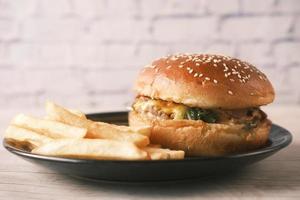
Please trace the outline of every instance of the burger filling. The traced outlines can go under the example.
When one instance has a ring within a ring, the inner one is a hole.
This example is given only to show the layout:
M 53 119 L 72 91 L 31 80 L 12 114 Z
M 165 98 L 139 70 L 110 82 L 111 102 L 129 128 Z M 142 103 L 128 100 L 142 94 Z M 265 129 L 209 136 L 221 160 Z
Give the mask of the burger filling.
M 169 101 L 157 100 L 142 96 L 137 97 L 132 107 L 136 112 L 141 113 L 146 115 L 150 118 L 157 119 L 182 120 L 182 119 L 193 120 L 201 120 L 208 123 L 233 124 L 239 124 L 243 125 L 244 129 L 249 130 L 257 127 L 260 122 L 266 119 L 266 115 L 263 111 L 258 108 L 251 108 L 230 110 L 220 109 L 205 109 L 194 107 L 190 107 L 185 105 L 172 102 Z

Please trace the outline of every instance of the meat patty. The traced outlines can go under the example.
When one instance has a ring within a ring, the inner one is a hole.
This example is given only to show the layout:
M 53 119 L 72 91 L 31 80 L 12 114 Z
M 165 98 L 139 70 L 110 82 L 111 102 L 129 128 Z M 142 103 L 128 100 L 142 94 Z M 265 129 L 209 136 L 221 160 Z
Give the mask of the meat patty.
M 148 116 L 146 117 L 164 120 L 167 119 L 173 120 L 174 119 L 183 119 L 198 120 L 202 120 L 209 123 L 232 124 L 244 124 L 247 129 L 255 128 L 258 124 L 262 120 L 266 119 L 266 115 L 263 111 L 258 108 L 252 108 L 229 110 L 217 108 L 215 109 L 208 109 L 196 108 L 190 107 L 185 105 L 167 101 L 159 100 L 155 100 L 148 97 L 141 96 L 137 97 L 132 107 L 136 111 L 144 114 Z M 194 112 L 194 116 L 192 115 Z

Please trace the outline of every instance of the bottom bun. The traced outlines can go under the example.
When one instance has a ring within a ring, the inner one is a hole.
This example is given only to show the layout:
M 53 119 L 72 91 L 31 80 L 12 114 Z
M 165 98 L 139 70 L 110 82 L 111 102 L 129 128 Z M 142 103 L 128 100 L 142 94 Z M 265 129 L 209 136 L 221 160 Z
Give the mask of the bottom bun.
M 148 125 L 152 126 L 151 136 L 150 139 L 152 144 L 160 144 L 165 148 L 169 148 L 175 150 L 184 150 L 187 156 L 219 156 L 252 150 L 263 146 L 267 143 L 271 126 L 271 122 L 267 119 L 261 122 L 259 126 L 249 131 L 244 130 L 242 125 L 230 125 L 206 123 L 202 121 L 188 120 L 153 120 L 145 116 L 134 111 L 129 112 L 129 125 L 135 127 Z

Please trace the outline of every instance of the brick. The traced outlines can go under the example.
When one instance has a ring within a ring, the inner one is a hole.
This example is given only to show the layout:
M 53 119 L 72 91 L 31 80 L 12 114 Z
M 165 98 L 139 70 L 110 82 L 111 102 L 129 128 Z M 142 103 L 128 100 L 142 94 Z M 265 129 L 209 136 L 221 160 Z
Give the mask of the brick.
M 84 84 L 85 90 L 86 90 L 90 93 L 118 93 L 127 92 L 133 86 L 133 82 L 137 75 L 138 71 L 139 70 L 131 70 L 127 69 L 125 70 L 88 70 L 84 72 L 83 76 L 84 80 Z
M 80 44 L 75 44 L 71 46 L 71 49 L 72 65 L 84 68 L 88 68 L 92 67 L 93 68 L 97 68 L 105 66 L 105 49 L 104 45 L 98 44 L 94 44 L 78 43 Z
M 132 45 L 112 44 L 110 44 L 105 46 L 104 59 L 105 65 L 106 67 L 115 68 L 123 68 L 128 67 L 133 68 L 137 66 L 135 65 L 138 65 L 136 58 L 136 48 Z
M 286 42 L 282 42 L 275 45 L 274 46 L 274 54 L 277 62 L 280 67 L 283 67 L 291 65 L 300 65 L 300 59 L 299 55 L 300 49 L 300 42 L 288 41 Z
M 36 12 L 38 16 L 45 17 L 43 16 L 54 18 L 58 18 L 67 15 L 71 13 L 71 7 L 72 9 L 71 1 L 67 0 L 54 0 L 48 1 L 50 0 L 39 0 L 36 2 L 38 6 Z
M 88 103 L 90 106 L 89 110 L 86 112 L 100 112 L 119 111 L 126 111 L 133 101 L 134 97 L 132 93 L 130 93 L 130 94 L 126 92 L 127 93 L 113 94 L 104 94 L 98 93 L 90 96 Z
M 46 44 L 42 45 L 36 44 L 28 44 L 24 43 L 22 44 L 15 44 L 10 46 L 10 53 L 9 58 L 12 64 L 17 67 L 68 67 L 72 60 L 71 55 L 71 51 L 70 46 L 63 44 Z
M 274 11 L 275 3 L 276 5 L 276 0 L 262 0 L 264 1 L 258 0 L 241 0 L 241 7 L 242 13 L 249 14 L 263 14 L 270 13 Z
M 32 19 L 25 21 L 22 25 L 22 33 L 21 38 L 28 42 L 48 42 L 65 43 L 77 41 L 84 35 L 83 25 L 80 20 L 69 18 L 63 19 L 41 18 Z
M 70 64 L 72 59 L 71 56 L 71 50 L 69 45 L 63 44 L 47 44 L 41 46 L 40 55 L 39 59 L 38 57 L 39 65 L 40 66 L 52 66 L 56 67 L 57 66 L 62 67 L 71 65 Z
M 269 67 L 271 67 L 275 65 L 276 61 L 273 56 L 271 52 L 271 47 L 269 43 L 253 42 L 248 42 L 239 44 L 238 50 L 238 55 L 240 58 L 253 64 L 259 68 L 262 66 Z
M 121 41 L 135 41 L 141 39 L 145 39 L 149 38 L 149 26 L 147 22 L 147 21 L 131 19 L 109 19 L 105 20 L 95 21 L 90 27 L 89 35 L 84 36 L 90 39 L 90 41 L 96 40 L 99 41 L 114 41 L 112 42 Z
M 54 91 L 47 91 L 41 95 L 37 96 L 36 104 L 37 106 L 42 108 L 42 111 L 44 111 L 44 106 L 46 101 L 52 101 L 57 103 L 65 107 L 77 109 L 81 111 L 86 112 L 89 110 L 92 110 L 89 112 L 94 112 L 96 111 L 92 109 L 88 109 L 92 107 L 92 106 L 88 104 L 91 99 L 85 90 L 80 90 L 77 92 L 75 92 L 71 94 L 60 94 Z
M 286 73 L 288 70 L 289 69 L 284 69 L 284 70 L 277 67 L 278 68 L 269 68 L 262 66 L 259 69 L 266 75 L 272 84 L 275 90 L 275 93 L 291 93 L 291 85 L 289 81 L 287 83 L 288 74 Z
M 136 51 L 136 55 L 134 59 L 136 60 L 138 64 L 141 64 L 137 67 L 141 67 L 146 65 L 150 63 L 154 60 L 161 57 L 166 55 L 170 53 L 170 47 L 166 45 L 160 44 L 153 44 L 145 43 L 137 46 Z
M 40 45 L 36 44 L 20 43 L 14 43 L 16 44 L 11 44 L 8 48 L 9 54 L 8 58 L 10 62 L 12 65 L 20 67 L 25 66 L 35 66 L 39 64 L 40 50 Z
M 276 6 L 275 10 L 280 13 L 300 13 L 300 1 L 298 0 L 279 0 L 279 1 L 276 5 Z
M 272 73 L 272 76 L 268 76 L 271 81 L 275 90 L 276 95 L 275 102 L 275 103 L 280 104 L 294 104 L 298 103 L 299 105 L 299 94 L 300 94 L 298 85 L 299 75 L 299 67 L 295 67 L 289 68 L 291 67 L 287 67 L 283 68 L 280 68 Z M 269 75 L 267 70 L 267 75 Z
M 19 113 L 26 113 L 35 116 L 41 116 L 44 110 L 44 105 L 42 106 L 38 106 L 37 103 L 37 97 L 36 95 L 28 94 L 22 93 L 24 94 L 17 94 L 3 95 L 0 99 L 0 106 L 2 111 L 4 115 L 0 116 L 2 117 L 5 116 L 6 118 L 7 123 L 5 124 L 9 124 L 11 119 L 16 115 Z
M 211 42 L 204 50 L 204 52 L 218 54 L 232 56 L 234 57 L 235 55 L 235 47 L 234 43 L 218 42 L 218 41 L 216 42 Z
M 128 17 L 135 16 L 138 12 L 138 10 L 137 1 L 133 0 L 120 1 L 118 0 L 108 0 L 110 1 L 106 1 L 107 7 L 107 8 L 105 11 L 105 16 L 112 18 Z
M 289 74 L 288 75 L 289 79 L 288 80 L 290 83 L 293 93 L 295 93 L 297 96 L 297 102 L 299 105 L 300 101 L 300 96 L 299 81 L 300 69 L 300 65 L 296 66 L 298 67 L 294 67 L 289 70 Z
M 34 95 L 41 93 L 49 94 L 64 95 L 79 94 L 84 91 L 82 78 L 83 80 L 82 72 L 73 70 L 59 68 L 55 69 L 46 69 L 41 66 L 34 70 L 21 69 L 15 70 L 1 70 L 0 85 L 5 85 L 10 87 L 3 87 L 0 92 L 1 95 L 23 94 Z
M 195 43 L 197 42 L 193 43 L 178 43 L 170 44 L 170 53 L 199 53 L 204 52 L 205 48 L 205 44 L 199 42 Z
M 291 89 L 287 89 L 289 90 L 281 91 L 276 92 L 276 97 L 274 101 L 273 103 L 272 101 L 272 105 L 278 105 L 282 106 L 287 105 L 295 105 L 299 104 L 299 96 Z
M 300 39 L 300 17 L 297 17 L 295 21 L 294 22 L 293 30 L 294 28 L 293 33 L 294 38 L 299 39 Z
M 107 9 L 106 2 L 105 0 L 87 0 L 83 1 L 81 0 L 72 0 L 73 7 L 72 11 L 77 15 L 81 17 L 88 18 L 96 18 L 102 16 Z
M 19 19 L 23 19 L 26 17 L 33 15 L 37 9 L 37 0 L 16 1 L 5 0 L 1 0 L 0 3 L 0 8 L 1 12 L 0 13 L 0 17 L 7 18 Z
M 214 36 L 216 31 L 216 27 L 217 23 L 216 18 L 210 18 L 207 17 L 203 18 L 187 18 L 163 19 L 156 21 L 153 25 L 153 39 L 157 41 L 170 42 L 170 41 L 183 42 L 191 41 L 194 42 L 200 41 L 204 41 Z
M 233 17 L 227 18 L 221 26 L 220 38 L 226 39 L 237 40 L 256 40 L 254 39 L 263 40 L 272 40 L 280 38 L 284 38 L 288 36 L 289 32 L 292 22 L 292 17 L 286 16 L 276 16 L 268 17 L 270 16 L 261 17 L 256 16 L 252 17 L 236 17 L 238 18 Z
M 140 12 L 141 16 L 146 17 L 166 16 L 179 15 L 205 15 L 206 13 L 206 7 L 205 5 L 207 1 L 203 0 L 191 0 L 187 2 L 188 1 L 174 0 L 163 0 L 165 1 L 157 0 L 141 0 L 140 2 L 139 0 L 140 6 Z
M 209 12 L 209 13 L 213 13 L 214 15 L 223 14 L 229 14 L 238 13 L 239 11 L 239 0 L 228 0 L 224 1 L 216 0 L 208 0 L 207 3 L 207 8 Z
M 7 67 L 10 65 L 10 61 L 8 57 L 8 52 L 7 45 L 3 43 L 0 42 L 0 68 Z
M 10 41 L 18 38 L 19 36 L 19 28 L 17 22 L 9 19 L 7 19 L 3 18 L 5 19 L 0 19 L 0 41 Z
M 127 17 L 131 18 L 137 15 L 138 14 L 138 10 L 137 6 L 136 1 L 132 0 L 121 1 L 117 0 L 108 0 L 110 1 L 102 0 L 91 0 L 83 1 L 79 0 L 75 0 L 71 2 L 73 2 L 75 15 L 76 14 L 82 17 L 89 18 L 96 18 L 103 17 L 111 19 L 112 18 L 120 18 Z

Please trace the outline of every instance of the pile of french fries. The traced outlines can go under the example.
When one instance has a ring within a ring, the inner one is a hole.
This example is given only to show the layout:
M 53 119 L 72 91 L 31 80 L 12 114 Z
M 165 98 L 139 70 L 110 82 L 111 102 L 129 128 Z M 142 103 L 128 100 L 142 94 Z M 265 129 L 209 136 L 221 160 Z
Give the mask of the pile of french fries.
M 177 151 L 168 149 L 164 149 L 159 145 L 150 144 L 149 138 L 151 133 L 151 127 L 142 127 L 136 128 L 93 121 L 86 118 L 85 114 L 79 111 L 68 109 L 51 102 L 46 102 L 46 116 L 44 119 L 32 117 L 27 115 L 19 114 L 12 120 L 5 132 L 5 138 L 15 144 L 15 146 L 24 146 L 33 153 L 51 156 L 88 159 L 111 160 L 153 160 L 176 159 L 184 159 L 184 151 Z

